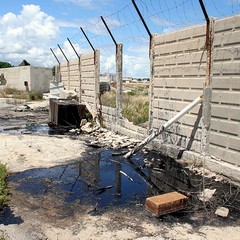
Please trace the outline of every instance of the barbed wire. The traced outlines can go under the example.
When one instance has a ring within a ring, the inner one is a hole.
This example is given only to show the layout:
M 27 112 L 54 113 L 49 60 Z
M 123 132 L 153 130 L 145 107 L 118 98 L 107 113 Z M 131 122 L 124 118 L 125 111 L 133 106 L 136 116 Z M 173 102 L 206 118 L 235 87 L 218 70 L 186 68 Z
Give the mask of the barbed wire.
M 205 23 L 205 19 L 198 0 L 147 0 L 135 0 L 151 32 L 154 32 L 160 34 L 183 28 L 189 26 L 197 24 Z M 127 49 L 131 44 L 132 46 L 137 45 L 148 46 L 149 42 L 149 37 L 131 1 L 115 12 L 103 17 L 104 18 L 117 42 L 122 42 Z M 99 18 L 84 27 L 83 28 L 95 49 L 99 49 L 106 54 L 108 54 L 114 50 L 114 44 L 100 18 Z M 205 0 L 204 3 L 209 16 L 219 17 L 223 17 L 239 13 L 240 11 L 240 0 L 229 0 L 224 9 L 220 7 L 224 0 Z M 69 37 L 73 44 L 80 53 L 91 51 L 91 49 L 87 41 L 81 32 L 79 27 L 76 33 Z M 67 52 L 70 57 L 75 57 L 72 49 L 66 45 L 69 44 L 65 42 L 59 45 Z M 62 55 L 57 47 L 54 49 L 58 54 Z

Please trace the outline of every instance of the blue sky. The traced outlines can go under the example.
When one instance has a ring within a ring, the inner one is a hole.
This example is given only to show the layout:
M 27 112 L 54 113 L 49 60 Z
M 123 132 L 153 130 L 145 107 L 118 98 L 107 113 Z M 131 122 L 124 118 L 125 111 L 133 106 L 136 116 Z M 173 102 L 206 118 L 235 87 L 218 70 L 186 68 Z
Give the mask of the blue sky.
M 83 27 L 95 48 L 100 49 L 101 55 L 101 72 L 115 72 L 115 48 L 113 43 L 101 21 L 99 16 L 103 16 L 112 31 L 117 42 L 122 42 L 124 47 L 124 57 L 123 76 L 148 77 L 149 71 L 149 63 L 148 54 L 149 38 L 130 0 L 39 0 L 35 1 L 31 0 L 0 0 L 0 61 L 7 61 L 14 65 L 18 65 L 24 58 L 34 66 L 44 66 L 51 67 L 57 63 L 50 50 L 51 46 L 61 62 L 65 60 L 57 46 L 58 43 L 62 48 L 69 59 L 77 58 L 67 40 L 69 38 L 79 53 L 91 52 L 91 49 L 80 31 L 79 27 Z M 195 24 L 204 23 L 204 18 L 200 8 L 198 0 L 137 0 L 135 1 L 142 13 L 149 27 L 151 32 L 161 34 Z M 240 0 L 205 0 L 204 2 L 210 16 L 219 17 L 229 16 L 240 12 Z

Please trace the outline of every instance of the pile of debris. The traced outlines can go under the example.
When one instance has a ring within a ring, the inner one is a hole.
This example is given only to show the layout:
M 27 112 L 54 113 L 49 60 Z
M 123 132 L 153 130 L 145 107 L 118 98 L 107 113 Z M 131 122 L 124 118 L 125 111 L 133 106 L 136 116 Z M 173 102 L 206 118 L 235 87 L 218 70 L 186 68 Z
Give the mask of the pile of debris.
M 80 126 L 80 128 L 76 128 L 72 129 L 69 130 L 69 134 L 73 135 L 86 134 L 88 135 L 88 140 L 86 140 L 86 145 L 91 146 L 96 148 L 107 147 L 113 149 L 117 149 L 129 147 L 127 148 L 133 148 L 136 144 L 140 142 L 139 140 L 128 138 L 130 137 L 119 135 L 118 133 L 114 133 L 104 128 L 103 128 L 92 122 L 87 122 L 87 120 L 86 119 L 82 119 Z

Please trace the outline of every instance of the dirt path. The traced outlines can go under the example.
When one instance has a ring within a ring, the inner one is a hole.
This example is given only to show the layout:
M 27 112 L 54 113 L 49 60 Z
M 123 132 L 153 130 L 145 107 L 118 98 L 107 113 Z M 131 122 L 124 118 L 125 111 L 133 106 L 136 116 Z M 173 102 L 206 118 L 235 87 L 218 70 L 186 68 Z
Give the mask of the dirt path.
M 171 214 L 156 218 L 146 211 L 143 204 L 129 204 L 121 206 L 110 205 L 101 208 L 90 202 L 86 201 L 81 197 L 72 199 L 78 192 L 69 191 L 78 184 L 78 191 L 87 186 L 80 182 L 77 174 L 79 163 L 88 159 L 92 161 L 98 156 L 98 150 L 91 151 L 80 138 L 74 139 L 67 136 L 56 136 L 29 134 L 5 134 L 1 133 L 0 141 L 1 162 L 6 163 L 10 172 L 9 185 L 11 193 L 9 206 L 0 215 L 0 234 L 4 235 L 5 239 L 18 240 L 64 240 L 127 239 L 150 240 L 173 239 L 181 240 L 190 239 L 196 240 L 213 239 L 219 240 L 224 239 L 239 240 L 240 220 L 232 217 L 232 211 L 229 217 L 225 219 L 218 217 L 213 218 L 207 211 Z M 1 113 L 3 126 L 14 126 L 8 119 L 18 117 L 22 120 L 18 127 L 30 121 L 26 114 L 31 114 L 30 122 L 34 121 L 47 122 L 47 113 L 31 112 L 16 112 L 4 109 Z M 63 183 L 64 188 L 59 187 Z

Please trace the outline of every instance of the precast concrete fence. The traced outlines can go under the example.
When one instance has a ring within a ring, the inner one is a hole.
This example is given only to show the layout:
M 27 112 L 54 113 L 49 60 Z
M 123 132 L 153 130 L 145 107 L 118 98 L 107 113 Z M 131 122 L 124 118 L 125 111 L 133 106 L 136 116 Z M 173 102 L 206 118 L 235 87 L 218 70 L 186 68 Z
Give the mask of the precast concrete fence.
M 145 137 L 152 131 L 157 129 L 197 97 L 203 95 L 205 100 L 182 118 L 149 146 L 153 148 L 159 150 L 164 154 L 180 158 L 195 160 L 215 159 L 217 163 L 223 162 L 240 166 L 240 14 L 222 19 L 210 19 L 208 27 L 204 25 L 199 25 L 160 35 L 153 34 L 150 53 L 150 74 L 149 103 L 150 107 L 149 116 L 149 125 L 148 129 L 133 124 L 121 116 L 122 98 L 117 94 L 116 102 L 117 109 L 99 105 L 99 52 L 80 56 L 79 60 L 60 64 L 61 76 L 67 90 L 76 90 L 79 94 L 80 101 L 86 101 L 101 109 L 105 125 L 109 128 L 122 134 L 141 139 Z M 121 85 L 121 77 L 116 80 Z M 220 170 L 227 176 L 225 169 Z M 118 58 L 121 53 L 116 51 Z

